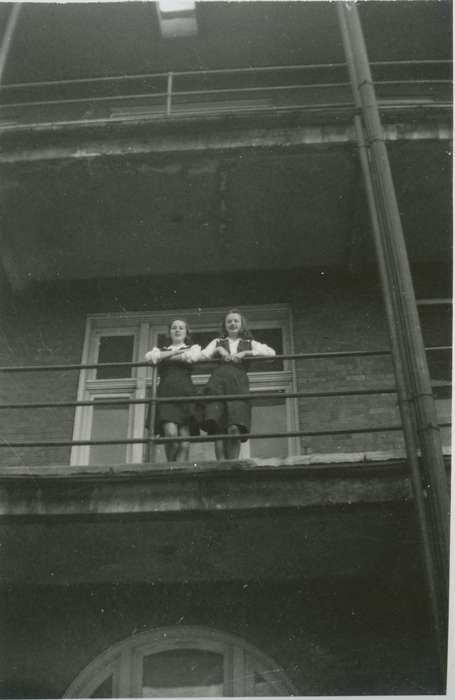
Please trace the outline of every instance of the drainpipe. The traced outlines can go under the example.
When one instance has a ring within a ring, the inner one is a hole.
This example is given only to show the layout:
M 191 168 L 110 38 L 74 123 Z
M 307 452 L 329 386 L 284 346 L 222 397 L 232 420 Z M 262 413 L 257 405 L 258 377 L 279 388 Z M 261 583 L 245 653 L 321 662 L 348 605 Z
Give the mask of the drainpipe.
M 445 687 L 447 648 L 449 539 L 449 493 L 439 434 L 439 429 L 408 259 L 397 201 L 363 35 L 357 9 L 352 2 L 337 2 L 337 9 L 355 103 L 359 113 L 355 118 L 355 126 L 371 219 L 389 327 L 403 428 L 410 468 L 432 614 L 441 672 L 441 690 Z
M 13 5 L 7 21 L 0 48 L 0 86 L 3 81 L 3 76 L 6 65 L 9 52 L 16 27 L 21 7 L 21 3 L 17 3 Z

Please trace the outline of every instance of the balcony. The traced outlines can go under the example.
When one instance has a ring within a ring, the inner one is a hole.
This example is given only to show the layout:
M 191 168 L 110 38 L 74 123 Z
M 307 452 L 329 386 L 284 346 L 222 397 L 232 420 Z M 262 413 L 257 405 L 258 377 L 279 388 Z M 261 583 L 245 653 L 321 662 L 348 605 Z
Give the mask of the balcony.
M 386 493 L 375 481 L 393 474 L 391 498 L 409 497 L 399 415 L 396 409 L 396 390 L 393 384 L 360 388 L 369 382 L 360 374 L 340 388 L 327 386 L 324 390 L 290 390 L 282 387 L 293 386 L 286 379 L 280 388 L 275 380 L 263 382 L 266 373 L 252 374 L 252 391 L 240 397 L 260 406 L 253 414 L 253 430 L 246 437 L 254 447 L 238 461 L 216 462 L 207 448 L 216 438 L 227 439 L 226 435 L 208 436 L 202 430 L 200 435 L 175 439 L 153 436 L 144 424 L 144 407 L 150 404 L 149 425 L 153 424 L 158 403 L 201 402 L 200 388 L 209 375 L 204 373 L 204 361 L 197 369 L 194 397 L 161 398 L 156 395 L 157 369 L 143 362 L 106 362 L 91 364 L 37 365 L 0 367 L 5 378 L 20 377 L 22 382 L 10 384 L 26 394 L 27 383 L 40 392 L 45 384 L 52 389 L 63 376 L 95 370 L 98 377 L 111 377 L 113 372 L 146 372 L 145 392 L 139 397 L 114 396 L 120 389 L 107 390 L 108 379 L 95 379 L 99 386 L 90 400 L 2 402 L 0 409 L 9 415 L 7 423 L 15 434 L 34 435 L 43 423 L 37 416 L 40 412 L 47 418 L 44 436 L 18 440 L 5 435 L 1 444 L 3 465 L 0 476 L 4 486 L 16 478 L 29 480 L 35 485 L 59 478 L 67 484 L 82 479 L 92 484 L 99 481 L 110 484 L 101 500 L 105 499 L 113 484 L 130 481 L 132 486 L 123 506 L 128 511 L 138 497 L 137 480 L 154 480 L 158 484 L 175 482 L 177 491 L 164 494 L 159 488 L 149 492 L 147 508 L 155 510 L 269 507 L 272 499 L 275 508 L 382 498 Z M 328 375 L 330 363 L 347 361 L 356 364 L 358 373 L 362 362 L 390 360 L 390 351 L 385 350 L 279 354 L 272 362 L 283 369 L 302 364 L 324 367 Z M 450 382 L 438 380 L 434 382 L 445 453 L 449 456 L 450 400 Z M 334 402 L 347 402 L 360 400 L 364 415 L 352 415 L 352 420 L 324 426 L 324 414 Z M 191 443 L 190 462 L 166 464 L 162 447 L 166 442 L 187 440 Z M 201 502 L 200 483 L 207 478 L 229 485 L 231 501 L 220 504 L 215 493 Z M 44 505 L 41 496 L 26 506 L 22 495 L 16 503 L 3 501 L 4 513 L 41 512 Z M 91 420 L 87 439 L 61 438 L 62 432 L 68 432 L 74 410 L 81 412 L 75 423 Z M 296 489 L 294 481 L 318 480 L 321 475 L 340 483 L 328 491 Z M 374 480 L 348 493 L 341 477 L 347 474 L 360 484 L 365 476 Z M 427 348 L 429 358 L 449 358 L 450 346 L 432 346 Z M 367 449 L 375 435 L 382 435 L 390 449 L 375 450 Z M 77 494 L 77 508 L 90 513 L 95 506 L 93 498 L 80 500 Z M 300 429 L 298 420 L 289 422 L 289 416 L 297 406 L 307 425 Z M 68 503 L 52 501 L 51 512 L 67 513 Z M 325 441 L 332 446 L 341 441 L 337 449 L 328 452 L 316 447 Z M 254 358 L 255 368 L 261 370 L 272 360 Z M 186 484 L 184 499 L 175 498 L 183 480 Z M 314 406 L 318 414 L 312 422 L 305 407 Z M 273 483 L 285 480 L 285 488 L 277 492 Z M 344 446 L 350 443 L 358 446 L 348 452 Z M 221 398 L 203 396 L 204 403 Z M 375 423 L 370 420 L 375 414 L 380 418 Z M 312 428 L 318 421 L 324 428 Z M 225 395 L 226 401 L 235 396 Z M 261 488 L 257 489 L 260 474 Z
M 0 130 L 4 132 L 74 126 L 103 126 L 116 123 L 177 122 L 183 119 L 276 115 L 296 112 L 311 119 L 322 117 L 324 123 L 332 116 L 338 120 L 344 115 L 350 120 L 354 113 L 351 89 L 345 63 L 279 66 L 159 73 L 54 81 L 8 84 L 0 86 Z M 452 101 L 451 61 L 437 60 L 385 61 L 372 63 L 372 68 L 380 107 L 386 117 L 388 112 L 408 111 L 424 114 L 451 109 Z

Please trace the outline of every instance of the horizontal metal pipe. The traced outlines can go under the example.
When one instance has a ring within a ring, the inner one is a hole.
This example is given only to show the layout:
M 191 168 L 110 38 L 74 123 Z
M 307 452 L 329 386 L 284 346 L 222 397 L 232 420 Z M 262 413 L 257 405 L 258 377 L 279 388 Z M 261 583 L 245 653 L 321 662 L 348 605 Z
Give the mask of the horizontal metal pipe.
M 326 83 L 283 85 L 246 87 L 216 88 L 205 90 L 173 90 L 172 94 L 174 98 L 181 96 L 199 96 L 225 94 L 233 95 L 247 93 L 265 93 L 277 91 L 346 88 L 350 88 L 350 83 L 344 82 L 337 83 Z M 117 95 L 93 96 L 63 99 L 22 101 L 9 103 L 5 102 L 0 105 L 0 109 L 73 104 L 90 103 L 158 98 L 167 96 L 166 92 L 159 91 Z M 394 80 L 376 81 L 376 85 L 384 86 L 389 85 L 407 85 L 440 84 L 452 85 L 452 81 L 447 79 L 404 79 L 402 80 Z
M 181 441 L 198 442 L 210 442 L 220 439 L 232 439 L 233 435 L 221 434 L 214 435 L 164 438 L 166 437 L 152 438 L 136 438 L 93 440 L 73 440 L 51 441 L 24 441 L 20 442 L 12 441 L 7 441 L 4 437 L 0 441 L 0 447 L 52 447 L 81 445 L 124 444 L 144 444 L 152 441 L 165 442 L 177 442 Z M 280 438 L 304 436 L 319 436 L 342 435 L 360 434 L 395 431 L 401 430 L 402 425 L 392 425 L 390 426 L 374 427 L 351 429 L 345 429 L 318 431 L 296 431 L 261 433 L 249 433 L 241 434 L 241 439 L 253 439 Z
M 301 70 L 310 70 L 326 68 L 331 69 L 344 67 L 345 63 L 331 63 L 327 64 L 306 64 L 283 66 L 273 66 L 217 69 L 205 70 L 182 71 L 172 72 L 175 77 L 200 76 L 205 76 L 225 74 L 249 74 L 253 73 L 278 71 L 289 72 Z M 93 78 L 87 78 L 71 79 L 52 81 L 27 82 L 21 83 L 10 83 L 2 86 L 3 89 L 7 89 L 27 87 L 40 87 L 57 85 L 93 83 L 146 79 L 151 78 L 162 78 L 167 81 L 168 73 L 165 73 L 152 73 L 108 76 Z
M 0 409 L 53 408 L 83 406 L 148 404 L 153 401 L 157 403 L 178 403 L 223 401 L 234 400 L 240 400 L 253 401 L 266 398 L 298 398 L 302 397 L 309 398 L 345 396 L 396 394 L 396 388 L 392 387 L 357 390 L 344 390 L 320 392 L 307 392 L 303 391 L 287 392 L 278 390 L 270 391 L 261 391 L 238 394 L 227 394 L 211 395 L 199 394 L 187 396 L 163 397 L 136 399 L 130 399 L 116 398 L 96 401 L 92 400 L 53 402 L 35 402 L 0 404 Z
M 168 73 L 146 73 L 137 74 L 91 77 L 50 81 L 23 82 L 6 84 L 1 86 L 2 90 L 11 89 L 83 84 L 119 81 L 138 80 L 152 78 L 162 78 L 167 81 Z M 346 67 L 346 63 L 315 64 L 304 64 L 284 66 L 262 66 L 252 67 L 186 71 L 174 72 L 174 76 L 181 77 L 199 75 L 204 76 L 208 75 L 250 73 L 280 71 L 287 72 L 303 70 L 336 69 Z M 370 66 L 398 66 L 451 65 L 453 61 L 444 59 L 419 59 L 415 60 L 381 61 L 370 62 Z
M 339 358 L 384 356 L 392 354 L 390 350 L 380 350 L 370 351 L 334 351 L 315 353 L 304 353 L 278 354 L 272 357 L 255 357 L 245 358 L 245 361 L 261 361 L 268 362 L 280 359 L 305 360 Z M 139 367 L 150 366 L 150 363 L 143 362 L 121 362 L 77 364 L 43 365 L 5 366 L 0 366 L 0 372 L 55 371 L 121 367 Z M 452 346 L 431 346 L 426 348 L 427 352 L 442 351 L 452 351 Z M 223 361 L 211 360 L 206 360 L 195 363 L 198 366 L 216 363 L 220 364 Z
M 57 127 L 69 127 L 102 126 L 126 121 L 124 117 L 103 116 L 99 118 L 54 119 L 50 121 L 17 122 L 0 125 L 0 132 L 15 132 L 28 131 L 32 129 L 53 129 Z M 289 111 L 298 109 L 303 113 L 319 112 L 323 110 L 326 115 L 330 110 L 339 113 L 341 109 L 348 112 L 347 117 L 354 115 L 355 111 L 351 102 L 339 103 L 318 103 L 317 105 L 291 104 L 276 106 L 255 106 L 254 111 L 275 113 Z M 452 100 L 443 100 L 422 103 L 421 99 L 417 99 L 412 103 L 408 100 L 404 102 L 399 102 L 395 100 L 390 104 L 386 101 L 379 101 L 381 111 L 406 110 L 414 110 L 421 107 L 426 110 L 441 109 L 452 110 Z M 147 121 L 152 118 L 161 119 L 188 118 L 210 113 L 219 115 L 219 110 L 189 111 L 175 111 L 170 115 L 166 114 L 164 102 L 161 111 L 146 117 Z M 130 120 L 136 123 L 145 121 L 144 115 Z M 238 106 L 231 111 L 237 113 Z M 248 110 L 253 111 L 253 107 Z

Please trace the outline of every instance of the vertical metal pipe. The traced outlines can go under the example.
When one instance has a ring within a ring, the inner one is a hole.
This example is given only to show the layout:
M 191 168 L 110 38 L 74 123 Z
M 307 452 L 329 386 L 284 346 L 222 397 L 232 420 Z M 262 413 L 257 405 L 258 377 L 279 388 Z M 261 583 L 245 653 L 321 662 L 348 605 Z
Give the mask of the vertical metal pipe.
M 0 48 L 0 86 L 3 81 L 3 77 L 12 41 L 17 24 L 21 7 L 21 3 L 14 3 L 7 21 Z
M 410 364 L 410 374 L 415 392 L 413 400 L 419 420 L 418 429 L 421 433 L 421 445 L 430 460 L 432 487 L 436 489 L 438 500 L 441 506 L 440 527 L 441 544 L 448 554 L 449 530 L 449 500 L 447 476 L 444 467 L 436 412 L 432 395 L 432 390 L 410 269 L 397 201 L 373 84 L 357 9 L 353 3 L 345 3 L 345 11 L 357 65 L 358 90 L 362 104 L 362 112 L 372 158 L 372 164 L 383 204 L 383 211 L 386 225 L 385 232 L 390 251 L 390 263 L 398 288 L 397 300 L 405 325 L 403 336 L 406 342 L 405 347 Z
M 173 80 L 173 72 L 168 72 L 167 89 L 166 112 L 167 116 L 170 116 L 172 111 L 172 102 Z
M 433 621 L 441 666 L 441 688 L 444 684 L 446 657 L 448 545 L 448 489 L 441 447 L 434 438 L 426 439 L 426 433 L 437 424 L 435 409 L 428 410 L 428 397 L 432 402 L 431 387 L 403 234 L 378 110 L 359 18 L 351 3 L 336 3 L 340 25 L 356 106 L 362 114 L 368 138 L 370 160 L 367 156 L 361 120 L 356 116 L 355 125 L 366 189 L 390 332 L 400 405 L 420 532 Z M 434 471 L 437 488 L 431 503 L 426 503 L 423 481 L 431 482 Z M 417 449 L 418 442 L 422 444 L 423 464 L 419 463 Z M 422 350 L 415 355 L 416 346 Z M 424 391 L 429 387 L 429 395 Z
M 436 594 L 437 590 L 432 563 L 431 542 L 429 535 L 429 526 L 421 483 L 418 456 L 417 438 L 409 404 L 405 371 L 400 351 L 399 328 L 395 320 L 396 311 L 387 281 L 388 275 L 380 231 L 380 224 L 368 159 L 367 150 L 360 118 L 357 114 L 354 118 L 354 124 L 359 151 L 359 157 L 363 176 L 377 259 L 392 351 L 392 357 L 394 366 L 405 444 L 411 471 L 413 491 L 416 508 L 417 522 L 421 537 L 424 569 L 429 590 L 431 613 L 437 639 L 439 636 L 439 616 L 437 612 Z M 354 61 L 348 35 L 344 14 L 339 11 L 339 21 L 351 80 L 353 87 L 353 95 L 356 107 L 360 109 L 360 98 L 356 88 L 357 84 Z

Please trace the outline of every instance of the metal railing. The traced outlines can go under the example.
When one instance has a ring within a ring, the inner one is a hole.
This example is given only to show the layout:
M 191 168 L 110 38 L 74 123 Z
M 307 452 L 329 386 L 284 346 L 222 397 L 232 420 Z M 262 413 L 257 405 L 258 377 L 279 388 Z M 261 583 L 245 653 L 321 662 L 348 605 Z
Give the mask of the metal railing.
M 384 386 L 365 389 L 334 389 L 323 391 L 285 391 L 279 390 L 261 391 L 238 394 L 209 395 L 197 393 L 191 396 L 161 397 L 157 395 L 158 375 L 158 367 L 145 362 L 110 362 L 104 363 L 10 366 L 0 366 L 0 373 L 18 373 L 64 371 L 76 371 L 92 369 L 150 367 L 151 371 L 150 386 L 151 394 L 144 398 L 104 398 L 100 400 L 50 401 L 5 403 L 0 403 L 0 410 L 82 407 L 100 405 L 129 405 L 142 404 L 151 406 L 149 426 L 154 426 L 156 407 L 164 403 L 204 403 L 214 401 L 245 400 L 251 402 L 268 398 L 292 399 L 321 398 L 396 394 L 396 386 Z M 84 439 L 76 440 L 26 440 L 18 441 L 0 440 L 0 447 L 18 448 L 142 444 L 148 445 L 163 444 L 170 442 L 209 442 L 232 439 L 232 436 L 224 434 L 181 437 L 156 436 L 151 429 L 150 434 L 141 438 Z M 396 431 L 400 431 L 403 427 L 398 423 L 383 425 L 372 425 L 361 427 L 334 428 L 321 430 L 300 430 L 253 432 L 242 435 L 242 439 L 254 439 L 352 435 Z M 367 351 L 346 351 L 332 352 L 280 354 L 270 358 L 252 357 L 245 360 L 267 364 L 275 360 L 300 361 L 328 359 L 379 357 L 390 356 L 390 350 L 369 350 Z M 451 352 L 451 347 L 446 345 L 426 347 L 427 352 Z M 197 362 L 197 366 L 213 365 L 216 360 Z M 451 428 L 451 422 L 440 422 L 440 428 Z M 451 382 L 447 381 L 443 385 L 450 388 Z
M 349 79 L 345 63 L 318 64 L 156 73 L 6 84 L 0 87 L 0 128 L 5 129 L 47 124 L 94 124 L 107 121 L 163 120 L 187 117 L 259 112 L 333 110 L 346 110 L 350 113 L 354 110 Z M 371 63 L 379 101 L 382 108 L 400 107 L 404 108 L 452 106 L 451 61 L 437 60 L 387 61 Z

